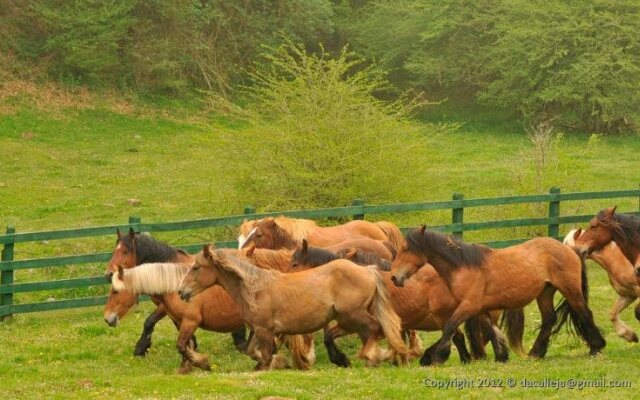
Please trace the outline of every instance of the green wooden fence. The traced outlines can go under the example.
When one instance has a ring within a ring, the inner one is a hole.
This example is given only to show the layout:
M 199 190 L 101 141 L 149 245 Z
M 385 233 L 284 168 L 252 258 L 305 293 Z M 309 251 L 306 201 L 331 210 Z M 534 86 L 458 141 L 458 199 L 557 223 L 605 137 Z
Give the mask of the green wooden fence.
M 14 296 L 20 293 L 73 288 L 83 288 L 108 284 L 102 276 L 98 276 L 40 282 L 19 283 L 14 280 L 15 271 L 48 267 L 62 267 L 79 264 L 104 263 L 110 259 L 112 248 L 108 252 L 93 254 L 69 255 L 37 259 L 15 260 L 16 246 L 22 243 L 91 237 L 115 234 L 116 230 L 127 231 L 130 227 L 139 232 L 161 232 L 232 226 L 239 226 L 245 218 L 252 219 L 282 215 L 293 217 L 314 219 L 344 217 L 363 220 L 367 215 L 404 213 L 423 211 L 451 210 L 451 224 L 433 226 L 429 228 L 463 237 L 464 232 L 492 229 L 537 226 L 547 226 L 547 236 L 558 237 L 561 224 L 577 224 L 589 221 L 599 209 L 594 209 L 583 215 L 561 215 L 561 202 L 604 199 L 638 198 L 638 209 L 618 211 L 640 215 L 640 189 L 597 192 L 561 193 L 560 189 L 552 188 L 548 194 L 491 198 L 465 199 L 463 195 L 457 193 L 448 201 L 378 205 L 367 205 L 361 200 L 354 200 L 351 206 L 334 208 L 264 213 L 256 213 L 253 207 L 246 207 L 243 214 L 225 217 L 165 223 L 143 223 L 139 217 L 130 217 L 127 224 L 54 231 L 19 233 L 12 227 L 7 227 L 6 234 L 0 236 L 0 243 L 3 247 L 0 265 L 0 319 L 4 319 L 13 314 L 100 305 L 107 301 L 105 296 L 89 297 L 37 303 L 15 303 Z M 516 219 L 464 222 L 465 209 L 477 207 L 500 206 L 532 203 L 547 203 L 548 215 Z M 530 238 L 504 239 L 485 243 L 493 247 L 503 247 L 519 243 Z M 199 250 L 203 244 L 179 246 L 190 253 Z M 215 243 L 219 247 L 236 247 L 236 240 Z

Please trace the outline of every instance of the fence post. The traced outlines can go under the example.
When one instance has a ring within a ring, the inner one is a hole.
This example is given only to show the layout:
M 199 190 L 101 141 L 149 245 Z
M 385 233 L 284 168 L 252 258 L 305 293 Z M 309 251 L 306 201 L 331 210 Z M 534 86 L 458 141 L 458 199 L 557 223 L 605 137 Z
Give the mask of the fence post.
M 553 200 L 549 202 L 548 218 L 556 218 L 560 216 L 560 200 Z M 548 228 L 548 236 L 550 237 L 557 238 L 559 235 L 559 223 L 549 223 Z M 560 194 L 561 191 L 560 188 L 552 187 L 549 193 L 552 194 Z
M 464 207 L 461 205 L 460 207 L 456 207 L 452 208 L 452 224 L 462 224 L 464 219 Z M 461 227 L 460 230 L 456 230 L 452 232 L 452 236 L 453 235 L 460 239 L 463 239 L 463 231 Z M 459 200 L 463 200 L 465 195 L 458 193 L 454 193 L 452 197 L 453 201 Z
M 1 261 L 13 261 L 14 255 L 14 242 L 5 244 L 1 253 Z M 0 273 L 0 285 L 9 285 L 14 283 L 14 273 L 13 268 L 9 270 L 2 270 Z M 11 306 L 13 303 L 13 293 L 0 294 L 0 306 Z M 0 322 L 11 318 L 13 314 L 9 313 L 0 316 Z M 15 228 L 11 226 L 6 228 L 6 234 L 15 234 Z
M 364 220 L 365 216 L 364 211 L 364 200 L 360 199 L 354 199 L 351 205 L 354 206 L 363 206 L 362 213 L 354 214 L 352 218 L 354 219 L 352 220 Z
M 245 206 L 243 213 L 246 214 L 255 214 L 256 212 L 256 211 L 255 207 L 251 206 Z
M 140 233 L 140 229 L 139 225 L 141 222 L 141 218 L 137 216 L 129 216 L 129 220 L 128 222 L 130 226 L 134 229 L 134 232 L 139 233 Z

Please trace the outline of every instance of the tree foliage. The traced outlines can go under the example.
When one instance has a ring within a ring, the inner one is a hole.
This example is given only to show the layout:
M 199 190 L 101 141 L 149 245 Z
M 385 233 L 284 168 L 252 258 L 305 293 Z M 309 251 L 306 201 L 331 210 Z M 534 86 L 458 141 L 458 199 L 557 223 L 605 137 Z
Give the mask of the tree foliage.
M 246 128 L 228 134 L 227 164 L 234 166 L 232 173 L 240 178 L 239 196 L 267 209 L 279 209 L 283 207 L 325 207 L 349 204 L 354 198 L 363 197 L 368 201 L 388 201 L 406 199 L 420 186 L 420 176 L 428 159 L 427 138 L 443 131 L 445 127 L 430 126 L 424 131 L 408 119 L 409 112 L 420 103 L 404 97 L 390 103 L 378 99 L 372 94 L 388 84 L 383 73 L 373 66 L 364 67 L 363 62 L 345 49 L 335 58 L 323 51 L 311 55 L 300 46 L 287 44 L 269 50 L 264 57 L 264 67 L 251 76 L 253 82 L 242 91 L 244 107 L 234 114 L 244 122 Z

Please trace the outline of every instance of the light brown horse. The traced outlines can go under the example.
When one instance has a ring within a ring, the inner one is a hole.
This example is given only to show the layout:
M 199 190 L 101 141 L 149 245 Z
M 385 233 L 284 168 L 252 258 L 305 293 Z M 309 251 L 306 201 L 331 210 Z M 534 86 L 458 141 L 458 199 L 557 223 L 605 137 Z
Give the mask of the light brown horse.
M 303 238 L 307 240 L 313 247 L 324 247 L 338 244 L 347 240 L 362 239 L 367 238 L 389 243 L 392 249 L 396 252 L 402 245 L 404 239 L 401 232 L 394 224 L 384 221 L 374 223 L 362 220 L 356 220 L 340 225 L 329 227 L 320 227 L 312 220 L 281 217 L 274 218 L 270 217 L 253 222 L 248 222 L 244 224 L 252 226 L 242 246 L 247 246 L 252 242 L 259 248 L 269 248 L 273 249 L 282 248 L 294 249 L 300 246 Z M 241 232 L 246 232 L 248 228 L 240 228 Z
M 619 296 L 614 303 L 610 311 L 610 319 L 614 326 L 617 335 L 630 342 L 638 342 L 638 336 L 633 330 L 620 319 L 620 313 L 637 299 L 640 295 L 640 287 L 635 275 L 633 266 L 624 255 L 619 248 L 613 241 L 598 250 L 591 252 L 588 257 L 600 265 L 607 273 L 611 286 Z M 571 246 L 575 246 L 576 241 L 584 231 L 580 228 L 571 231 L 565 236 L 564 243 Z M 640 320 L 640 302 L 635 309 L 636 318 Z
M 443 278 L 439 276 L 431 265 L 425 265 L 416 272 L 406 283 L 404 287 L 397 287 L 391 280 L 391 273 L 382 271 L 380 272 L 389 293 L 393 308 L 401 318 L 403 330 L 439 331 L 443 329 L 445 323 L 456 308 L 457 304 Z M 324 249 L 309 247 L 303 240 L 303 247 L 293 254 L 292 263 L 296 268 L 314 268 L 337 259 L 338 255 Z M 494 343 L 494 348 L 499 349 L 507 341 L 496 325 L 501 313 L 497 311 L 491 311 L 488 319 L 492 322 L 486 327 L 482 325 L 487 319 L 478 317 L 478 325 L 472 325 L 472 329 L 476 328 L 493 330 L 493 334 L 487 335 L 500 343 Z M 466 363 L 472 360 L 467 350 L 463 333 L 458 330 L 453 337 L 453 341 L 457 348 L 462 362 Z M 522 331 L 519 336 L 510 335 L 512 345 L 517 351 L 522 352 Z M 474 355 L 480 358 L 484 355 L 483 344 L 474 343 Z M 428 364 L 429 350 L 426 350 L 420 362 L 423 366 Z M 470 340 L 476 340 L 478 335 L 472 334 Z M 509 325 L 509 329 L 518 329 Z
M 204 246 L 203 251 L 196 256 L 196 262 L 182 282 L 179 291 L 183 299 L 190 299 L 207 287 L 218 284 L 224 287 L 241 307 L 245 319 L 254 330 L 254 339 L 259 359 L 256 369 L 268 369 L 271 363 L 273 337 L 278 334 L 302 334 L 315 332 L 333 320 L 337 321 L 336 331 L 358 332 L 363 340 L 363 347 L 358 355 L 366 360 L 366 365 L 373 366 L 380 362 L 381 356 L 377 343 L 378 339 L 386 337 L 391 347 L 403 357 L 406 352 L 400 334 L 400 319 L 391 307 L 383 281 L 375 268 L 354 268 L 349 261 L 339 260 L 319 268 L 286 275 L 277 271 L 260 269 L 249 262 L 219 250 Z
M 446 281 L 457 304 L 456 308 L 444 326 L 442 337 L 431 353 L 431 361 L 437 364 L 447 360 L 450 353 L 451 338 L 460 324 L 474 316 L 490 310 L 522 308 L 536 298 L 542 318 L 542 325 L 529 357 L 542 358 L 546 353 L 550 337 L 569 318 L 578 334 L 587 342 L 591 354 L 598 354 L 605 346 L 605 340 L 594 323 L 592 313 L 587 304 L 588 284 L 584 261 L 574 250 L 551 238 L 536 238 L 521 244 L 501 249 L 491 249 L 485 246 L 465 243 L 451 236 L 428 231 L 423 227 L 407 232 L 405 248 L 398 254 L 392 265 L 392 281 L 399 286 L 404 285 L 406 279 L 427 263 L 431 264 L 442 278 Z M 565 297 L 558 309 L 554 309 L 553 297 L 556 289 Z

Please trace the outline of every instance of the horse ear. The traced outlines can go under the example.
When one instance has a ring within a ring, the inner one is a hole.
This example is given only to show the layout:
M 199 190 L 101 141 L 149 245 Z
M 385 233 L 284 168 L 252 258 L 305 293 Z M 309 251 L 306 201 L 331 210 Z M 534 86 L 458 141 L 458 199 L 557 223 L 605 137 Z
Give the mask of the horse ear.
M 124 281 L 124 271 L 122 266 L 120 265 L 119 264 L 117 268 L 118 270 L 117 277 L 120 281 Z
M 212 258 L 211 257 L 211 254 L 209 246 L 206 244 L 204 245 L 203 246 L 203 250 L 202 248 L 203 256 L 208 259 Z
M 122 237 L 122 235 L 119 229 L 119 228 L 116 229 L 117 237 L 118 241 L 120 241 Z
M 308 243 L 306 239 L 303 239 L 302 242 L 302 250 L 305 254 L 308 250 Z
M 345 254 L 345 258 L 350 259 L 352 259 L 356 257 L 358 253 L 358 249 L 356 248 L 350 248 Z
M 426 226 L 424 223 L 422 226 L 421 224 L 420 230 L 420 234 L 423 235 L 424 235 L 426 230 Z
M 131 226 L 129 229 L 129 237 L 131 240 L 135 240 L 135 232 L 133 228 Z
M 253 242 L 248 245 L 250 246 L 245 249 L 245 256 L 248 257 L 252 257 L 253 254 L 256 248 L 255 242 L 254 244 Z
M 579 238 L 582 233 L 582 229 L 583 228 L 579 227 L 574 231 L 573 238 L 575 242 L 578 238 Z

